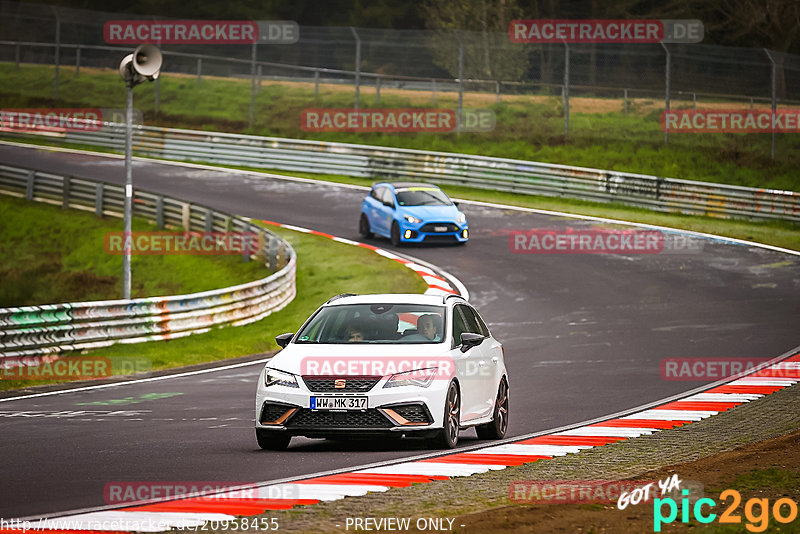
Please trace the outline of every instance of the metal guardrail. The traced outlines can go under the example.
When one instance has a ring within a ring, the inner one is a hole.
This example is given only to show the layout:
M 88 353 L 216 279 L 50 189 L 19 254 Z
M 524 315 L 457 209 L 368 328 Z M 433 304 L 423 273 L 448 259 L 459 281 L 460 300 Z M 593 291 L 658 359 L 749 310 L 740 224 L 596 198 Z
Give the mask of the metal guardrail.
M 800 221 L 800 192 L 754 188 L 510 159 L 374 146 L 141 126 L 134 129 L 134 149 L 138 154 L 158 158 L 273 169 L 385 179 L 414 180 L 473 187 L 490 190 L 618 203 L 660 211 L 704 215 L 716 217 Z M 66 131 L 58 137 L 65 142 L 104 147 L 122 151 L 124 147 L 124 129 L 122 125 L 108 124 L 102 130 L 94 132 Z
M 193 232 L 254 232 L 258 237 L 257 253 L 247 256 L 265 263 L 274 272 L 267 278 L 231 287 L 184 295 L 8 308 L 0 308 L 0 365 L 26 365 L 26 357 L 109 346 L 115 343 L 132 343 L 176 338 L 204 332 L 218 325 L 238 326 L 254 322 L 286 306 L 295 296 L 296 257 L 291 245 L 272 232 L 252 224 L 249 219 L 220 213 L 207 208 L 159 195 L 135 191 L 133 215 L 153 221 L 160 227 L 180 227 Z M 99 215 L 122 217 L 125 190 L 118 186 L 0 164 L 0 193 L 93 212 Z

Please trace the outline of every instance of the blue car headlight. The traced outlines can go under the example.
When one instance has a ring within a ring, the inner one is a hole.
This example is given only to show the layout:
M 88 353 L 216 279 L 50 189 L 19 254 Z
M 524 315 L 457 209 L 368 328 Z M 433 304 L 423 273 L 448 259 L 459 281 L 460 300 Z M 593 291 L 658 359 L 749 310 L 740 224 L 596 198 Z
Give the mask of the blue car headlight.
M 459 213 L 458 217 L 456 220 L 457 224 L 462 224 L 466 223 L 466 217 L 464 213 L 460 212 Z
M 406 221 L 412 224 L 417 224 L 422 222 L 422 220 L 412 215 L 404 214 L 403 217 Z

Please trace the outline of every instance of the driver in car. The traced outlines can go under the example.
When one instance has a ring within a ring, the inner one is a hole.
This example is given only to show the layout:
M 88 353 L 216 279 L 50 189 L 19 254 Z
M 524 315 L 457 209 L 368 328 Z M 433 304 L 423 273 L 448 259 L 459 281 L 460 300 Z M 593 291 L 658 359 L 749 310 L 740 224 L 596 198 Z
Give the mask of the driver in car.
M 439 341 L 440 339 L 437 328 L 438 316 L 431 314 L 419 316 L 417 324 L 418 333 L 432 341 Z

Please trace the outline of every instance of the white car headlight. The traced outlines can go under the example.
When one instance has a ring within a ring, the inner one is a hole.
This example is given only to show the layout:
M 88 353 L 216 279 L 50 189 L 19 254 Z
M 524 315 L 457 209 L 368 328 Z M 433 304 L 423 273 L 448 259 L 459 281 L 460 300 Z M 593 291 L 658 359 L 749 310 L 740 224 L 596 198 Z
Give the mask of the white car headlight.
M 419 218 L 415 217 L 411 215 L 405 214 L 403 216 L 406 221 L 413 224 L 417 224 L 422 222 L 423 221 Z
M 466 221 L 466 217 L 464 213 L 459 212 L 459 215 L 457 219 L 457 223 L 460 224 L 464 224 Z
M 416 386 L 425 388 L 429 386 L 437 374 L 438 368 L 433 366 L 432 368 L 420 369 L 399 373 L 392 375 L 384 386 L 386 388 L 408 386 Z
M 268 387 L 274 385 L 280 385 L 290 387 L 299 388 L 295 375 L 273 369 L 267 368 L 265 374 L 265 386 Z

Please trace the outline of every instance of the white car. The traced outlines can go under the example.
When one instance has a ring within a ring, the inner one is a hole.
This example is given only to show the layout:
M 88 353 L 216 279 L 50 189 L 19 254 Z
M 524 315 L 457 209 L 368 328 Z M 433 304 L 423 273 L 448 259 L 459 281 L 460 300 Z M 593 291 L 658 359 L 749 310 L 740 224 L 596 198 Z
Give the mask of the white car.
M 264 449 L 281 450 L 288 446 L 292 436 L 323 437 L 402 436 L 428 438 L 438 446 L 448 449 L 457 446 L 459 429 L 475 427 L 481 439 L 499 439 L 504 437 L 508 424 L 508 380 L 502 345 L 493 337 L 476 309 L 459 296 L 384 294 L 380 295 L 342 295 L 333 298 L 318 309 L 297 332 L 279 335 L 275 338 L 283 349 L 268 362 L 259 377 L 255 406 L 256 435 L 259 446 Z

